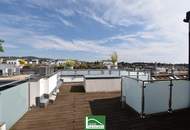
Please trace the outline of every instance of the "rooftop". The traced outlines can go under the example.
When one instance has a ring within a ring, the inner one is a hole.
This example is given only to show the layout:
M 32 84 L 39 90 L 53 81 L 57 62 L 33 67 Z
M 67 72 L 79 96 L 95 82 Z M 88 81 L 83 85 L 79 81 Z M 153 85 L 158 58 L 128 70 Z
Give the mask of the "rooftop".
M 19 80 L 23 80 L 27 79 L 30 75 L 26 75 L 22 74 L 24 75 L 16 75 L 3 77 L 0 77 L 0 81 L 8 81 Z
M 84 93 L 83 87 L 72 84 L 68 84 L 61 87 L 61 90 L 55 103 L 50 105 L 46 109 L 34 108 L 25 114 L 22 119 L 21 119 L 13 126 L 12 130 L 53 130 L 51 129 L 58 130 L 84 130 L 84 121 L 85 115 L 91 114 L 98 115 L 106 115 L 107 120 L 106 121 L 106 126 L 108 130 L 127 130 L 125 129 L 134 130 L 145 130 L 160 129 L 158 130 L 165 129 L 180 130 L 189 127 L 189 123 L 190 111 L 189 109 L 177 111 L 172 114 L 165 113 L 159 114 L 155 116 L 150 116 L 142 120 L 137 113 L 127 106 L 126 106 L 125 110 L 121 108 L 120 99 L 120 92 L 104 93 Z

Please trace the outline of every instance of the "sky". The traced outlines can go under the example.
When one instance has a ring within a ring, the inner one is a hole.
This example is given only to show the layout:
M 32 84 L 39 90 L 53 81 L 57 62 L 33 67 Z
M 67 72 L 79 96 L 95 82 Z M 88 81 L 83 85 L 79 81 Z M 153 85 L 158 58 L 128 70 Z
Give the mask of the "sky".
M 4 46 L 5 52 L 0 54 L 3 56 L 33 56 L 54 58 L 73 59 L 92 61 L 105 59 L 109 59 L 112 52 L 117 52 L 120 61 L 131 62 L 154 62 L 177 63 L 188 63 L 188 24 L 184 23 L 183 20 L 185 18 L 186 12 L 190 10 L 190 0 L 0 0 L 0 30 L 0 38 L 5 40 Z

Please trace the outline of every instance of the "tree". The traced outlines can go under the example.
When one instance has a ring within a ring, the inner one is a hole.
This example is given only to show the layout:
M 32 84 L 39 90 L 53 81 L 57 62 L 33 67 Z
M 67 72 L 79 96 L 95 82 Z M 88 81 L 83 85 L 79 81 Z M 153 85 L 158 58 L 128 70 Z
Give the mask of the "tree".
M 115 65 L 118 59 L 118 56 L 116 52 L 113 52 L 111 56 L 111 60 L 113 64 L 114 65 Z
M 19 62 L 21 65 L 26 65 L 27 63 L 27 61 L 23 59 L 20 59 Z
M 0 39 L 0 52 L 4 52 L 3 45 L 2 45 L 4 42 L 4 40 Z
M 78 67 L 77 65 L 77 69 L 88 69 L 88 65 L 85 63 L 81 63 Z
M 71 60 L 67 60 L 65 63 L 65 67 L 68 68 L 73 68 L 75 65 L 75 61 Z
M 57 64 L 56 69 L 60 70 L 64 69 L 64 65 L 62 64 L 59 65 L 58 66 Z

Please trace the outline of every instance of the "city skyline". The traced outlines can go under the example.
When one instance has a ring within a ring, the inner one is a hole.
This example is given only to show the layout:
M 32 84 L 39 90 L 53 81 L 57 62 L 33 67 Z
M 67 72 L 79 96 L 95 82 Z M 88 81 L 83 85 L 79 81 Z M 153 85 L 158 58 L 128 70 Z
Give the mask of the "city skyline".
M 112 52 L 116 51 L 118 53 L 120 61 L 135 62 L 154 62 L 177 63 L 188 63 L 188 47 L 187 36 L 188 36 L 187 25 L 183 22 L 184 16 L 185 18 L 184 12 L 188 11 L 190 2 L 186 0 L 179 1 L 175 0 L 171 0 L 161 1 L 157 0 L 153 1 L 149 0 L 106 0 L 102 2 L 101 0 L 93 0 L 89 1 L 81 0 L 68 0 L 62 1 L 56 0 L 27 0 L 23 1 L 19 0 L 0 0 L 0 14 L 1 18 L 0 25 L 1 30 L 0 34 L 0 38 L 4 40 L 5 53 L 1 53 L 1 56 L 33 56 L 53 58 L 74 59 L 94 61 L 109 58 Z

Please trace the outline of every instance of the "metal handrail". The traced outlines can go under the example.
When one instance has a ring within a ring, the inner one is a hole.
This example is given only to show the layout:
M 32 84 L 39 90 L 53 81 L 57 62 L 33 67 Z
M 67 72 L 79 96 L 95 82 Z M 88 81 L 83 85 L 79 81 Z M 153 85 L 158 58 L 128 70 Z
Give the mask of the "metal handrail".
M 185 80 L 189 80 L 187 79 L 162 79 L 164 80 L 160 79 L 158 80 L 142 80 L 145 82 L 152 82 L 165 81 L 172 81 L 170 80 L 174 81 Z
M 134 70 L 120 69 L 67 69 L 63 70 L 59 70 L 62 71 L 100 71 L 104 70 L 109 71 L 125 71 L 134 72 Z M 139 71 L 135 71 L 138 72 L 149 72 L 152 70 L 137 70 Z
M 151 82 L 168 81 L 169 90 L 169 94 L 168 94 L 169 96 L 167 100 L 168 100 L 168 110 L 165 110 L 169 112 L 167 113 L 172 113 L 173 109 L 172 106 L 173 102 L 172 98 L 173 90 L 174 85 L 175 87 L 174 81 L 188 81 L 188 79 L 174 79 L 158 80 L 143 80 L 135 78 L 134 78 L 127 76 L 123 76 L 123 78 L 122 79 L 126 77 L 126 78 L 131 79 L 138 81 L 142 81 L 139 83 L 143 84 L 141 86 L 142 91 L 140 92 L 142 92 L 141 95 L 141 112 L 139 113 L 141 118 L 145 118 L 145 104 L 146 106 L 145 102 L 146 98 L 145 100 L 145 89 L 147 86 L 148 85 L 144 83 L 148 82 L 152 83 Z M 122 85 L 121 88 L 122 92 L 123 87 L 126 87 Z M 123 98 L 122 95 L 123 91 L 121 94 L 121 99 Z
M 4 87 L 16 84 L 22 82 L 29 80 L 29 78 L 26 79 L 17 81 L 12 81 L 12 82 L 1 85 L 0 86 L 0 91 L 2 91 L 1 88 L 4 88 Z M 3 90 L 4 90 L 5 89 L 3 89 Z
M 165 81 L 172 81 L 170 80 L 175 81 L 184 80 L 188 80 L 188 78 L 182 79 L 164 79 L 152 80 L 153 79 L 149 80 L 144 80 L 140 79 L 127 76 L 120 76 L 122 77 L 126 78 L 124 77 L 131 79 L 133 79 L 138 81 L 147 82 L 152 82 Z M 135 75 L 129 75 L 132 76 L 137 76 Z M 145 75 L 140 75 L 143 76 L 147 76 Z
M 136 78 L 135 78 L 128 76 L 120 76 L 123 78 L 127 78 L 132 79 L 138 81 L 144 82 L 144 80 Z M 136 76 L 135 74 L 134 76 Z

